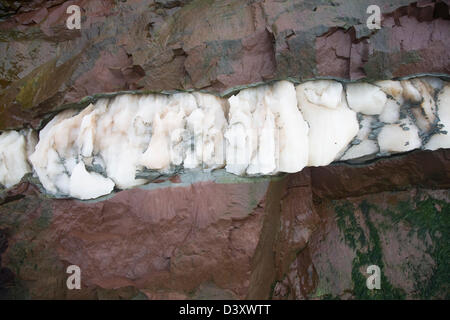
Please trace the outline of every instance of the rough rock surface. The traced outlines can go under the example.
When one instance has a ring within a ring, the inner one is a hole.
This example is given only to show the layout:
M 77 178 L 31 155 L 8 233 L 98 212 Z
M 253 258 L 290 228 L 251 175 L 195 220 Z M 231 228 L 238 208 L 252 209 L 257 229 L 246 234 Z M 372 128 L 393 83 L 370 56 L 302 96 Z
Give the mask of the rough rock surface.
M 2 297 L 55 298 L 247 298 L 396 298 L 401 297 L 448 298 L 448 227 L 450 167 L 449 151 L 418 151 L 411 154 L 382 159 L 363 166 L 337 164 L 326 167 L 308 168 L 299 173 L 275 178 L 244 179 L 240 178 L 213 183 L 208 181 L 185 185 L 176 180 L 159 188 L 140 188 L 122 191 L 103 201 L 89 202 L 45 198 L 32 184 L 24 183 L 3 194 L 0 207 L 1 263 L 0 293 Z M 367 264 L 378 264 L 383 271 L 382 290 L 371 294 L 365 287 L 365 268 Z M 80 265 L 82 272 L 82 290 L 67 290 L 65 268 L 72 264 Z
M 160 177 L 198 169 L 208 172 L 222 168 L 236 175 L 257 176 L 299 172 L 306 166 L 325 166 L 335 161 L 347 161 L 353 163 L 363 163 L 371 159 L 419 149 L 435 150 L 450 147 L 450 138 L 448 116 L 450 109 L 450 83 L 434 77 L 417 77 L 410 80 L 394 81 L 390 80 L 374 85 L 362 82 L 347 84 L 345 89 L 340 82 L 332 80 L 307 81 L 295 87 L 290 81 L 280 81 L 245 89 L 227 99 L 204 93 L 177 93 L 172 95 L 152 94 L 123 94 L 110 99 L 102 99 L 82 110 L 68 109 L 55 116 L 39 133 L 39 140 L 33 139 L 37 134 L 34 130 L 6 131 L 0 134 L 0 184 L 11 187 L 20 181 L 27 173 L 32 172 L 47 193 L 60 197 L 71 197 L 84 200 L 93 199 L 109 194 L 115 189 L 126 189 L 152 182 Z
M 324 167 L 309 167 L 295 174 L 253 178 L 225 176 L 215 180 L 207 178 L 189 183 L 179 176 L 158 180 L 149 185 L 113 193 L 96 201 L 48 198 L 29 175 L 12 188 L 0 191 L 0 298 L 69 299 L 168 299 L 241 298 L 258 299 L 449 298 L 450 160 L 449 150 L 424 151 L 420 150 L 362 163 L 337 163 Z M 99 98 L 125 91 L 139 92 L 206 91 L 227 98 L 238 90 L 274 80 L 304 81 L 314 79 L 362 80 L 371 82 L 427 74 L 450 77 L 449 0 L 319 0 L 214 1 L 210 0 L 145 1 L 84 0 L 20 1 L 0 0 L 0 130 L 42 129 L 49 119 L 64 108 L 87 106 Z M 379 118 L 390 125 L 399 120 L 401 96 L 389 82 L 377 83 L 388 96 L 387 106 Z M 366 268 L 370 263 L 380 266 L 382 273 L 382 290 L 370 291 L 365 287 Z M 67 7 L 73 3 L 82 7 L 81 31 L 66 29 Z M 366 8 L 372 4 L 380 5 L 383 17 L 381 30 L 368 30 Z M 74 263 L 82 269 L 82 290 L 68 290 L 66 268 Z M 419 130 L 427 131 L 431 121 L 425 112 Z M 440 120 L 448 128 L 448 114 L 437 111 Z M 358 133 L 363 143 L 370 140 L 362 126 Z M 371 108 L 366 117 L 373 117 L 379 110 Z M 316 96 L 318 104 L 334 104 Z M 409 101 L 416 101 L 415 92 L 411 89 Z M 361 111 L 374 106 L 362 105 Z M 434 149 L 435 140 L 427 148 Z
M 300 81 L 320 77 L 330 77 L 352 80 L 378 80 L 424 73 L 450 74 L 448 31 L 450 27 L 448 1 L 379 0 L 375 1 L 346 0 L 324 1 L 291 0 L 287 1 L 207 1 L 203 0 L 167 1 L 153 1 L 74 0 L 70 1 L 29 1 L 18 7 L 15 1 L 4 1 L 0 13 L 4 17 L 0 24 L 0 49 L 4 58 L 0 65 L 0 129 L 22 127 L 26 125 L 38 126 L 43 116 L 65 105 L 76 103 L 87 96 L 126 90 L 181 90 L 196 89 L 225 94 L 235 88 L 273 79 L 294 79 Z M 380 5 L 383 17 L 381 30 L 369 30 L 366 25 L 368 5 Z M 66 10 L 73 3 L 82 8 L 81 30 L 68 30 L 65 24 L 68 17 Z

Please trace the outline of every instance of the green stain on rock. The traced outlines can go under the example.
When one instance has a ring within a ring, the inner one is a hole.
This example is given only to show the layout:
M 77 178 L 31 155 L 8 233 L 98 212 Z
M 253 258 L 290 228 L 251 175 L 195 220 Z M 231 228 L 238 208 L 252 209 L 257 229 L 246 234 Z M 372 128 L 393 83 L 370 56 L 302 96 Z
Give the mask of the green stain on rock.
M 345 241 L 352 249 L 356 249 L 358 244 L 365 246 L 366 244 L 366 240 L 364 232 L 356 220 L 354 215 L 353 206 L 349 203 L 345 203 L 342 205 L 336 206 L 335 211 L 337 215 L 337 223 L 339 228 L 343 233 Z
M 371 209 L 375 209 L 375 207 L 364 200 L 360 205 L 360 206 L 364 219 L 369 231 L 368 244 L 367 251 L 357 250 L 357 257 L 353 260 L 352 271 L 352 278 L 354 286 L 354 294 L 359 299 L 405 299 L 406 295 L 402 289 L 393 287 L 383 272 L 384 266 L 382 249 L 379 235 L 377 229 L 371 220 L 369 214 Z M 366 284 L 366 276 L 362 276 L 361 269 L 362 267 L 364 272 L 368 265 L 374 264 L 379 266 L 381 271 L 381 290 L 368 290 Z
M 28 265 L 29 257 L 33 255 L 34 249 L 34 243 L 29 243 L 26 241 L 20 241 L 12 245 L 8 251 L 8 266 L 14 271 L 16 275 L 20 277 L 22 269 Z
M 400 65 L 404 65 L 413 64 L 422 61 L 422 58 L 419 53 L 415 51 L 405 52 L 400 52 L 395 54 L 378 51 L 369 57 L 367 62 L 363 67 L 367 77 L 367 81 L 374 81 L 382 79 L 392 79 L 393 77 L 392 72 L 399 68 Z
M 338 226 L 343 234 L 346 244 L 356 251 L 356 256 L 352 263 L 352 277 L 353 287 L 352 291 L 354 298 L 375 300 L 386 299 L 403 299 L 407 296 L 401 288 L 394 288 L 384 274 L 383 270 L 384 268 L 383 254 L 379 234 L 377 229 L 371 220 L 370 215 L 370 211 L 376 207 L 363 200 L 359 206 L 362 214 L 360 218 L 361 222 L 359 224 L 355 216 L 355 209 L 352 204 L 348 202 L 338 206 L 335 209 Z M 381 271 L 381 290 L 369 290 L 366 285 L 366 280 L 368 275 L 365 274 L 366 268 L 370 265 L 377 265 Z
M 80 57 L 80 53 L 58 66 L 58 58 L 54 58 L 35 69 L 22 79 L 16 81 L 3 91 L 0 91 L 0 127 L 5 128 L 10 128 L 17 127 L 17 123 L 22 124 L 17 118 L 16 114 L 20 112 L 19 108 L 23 111 L 40 113 L 38 112 L 46 113 L 51 112 L 56 110 L 47 110 L 44 103 L 50 99 L 55 97 L 60 89 L 68 82 L 77 66 L 77 63 Z M 35 107 L 43 104 L 38 108 Z
M 48 202 L 44 202 L 41 211 L 41 215 L 36 220 L 36 229 L 39 230 L 44 230 L 51 226 L 53 216 L 53 212 Z
M 420 281 L 417 274 L 415 288 L 417 294 L 417 298 L 423 299 L 440 298 L 450 299 L 450 269 L 449 265 L 450 259 L 450 203 L 443 201 L 425 195 L 425 199 L 420 200 L 416 203 L 406 202 L 400 202 L 396 208 L 385 213 L 392 216 L 395 223 L 399 221 L 404 221 L 408 223 L 418 235 L 420 239 L 426 242 L 428 237 L 432 239 L 432 244 L 428 246 L 428 251 L 435 263 L 432 274 L 424 281 Z
M 424 253 L 429 254 L 434 263 L 431 274 L 424 275 L 417 267 L 407 261 L 400 266 L 404 273 L 413 273 L 414 291 L 411 293 L 412 297 L 422 299 L 450 298 L 450 269 L 448 265 L 450 258 L 450 203 L 440 200 L 420 192 L 412 201 L 402 201 L 392 208 L 382 209 L 364 200 L 357 207 L 348 201 L 335 203 L 336 221 L 345 242 L 351 248 L 355 250 L 356 256 L 352 263 L 352 279 L 353 285 L 352 292 L 355 299 L 403 299 L 407 297 L 404 290 L 393 286 L 383 272 L 386 266 L 380 236 L 389 229 L 397 230 L 399 223 L 406 225 L 409 230 L 408 235 L 412 237 L 416 235 L 425 245 L 427 249 Z M 381 273 L 381 290 L 369 290 L 366 286 L 366 280 L 368 276 L 365 269 L 370 265 L 376 265 L 380 267 Z M 378 214 L 390 219 L 389 227 L 384 220 L 374 223 L 373 217 Z
M 40 83 L 45 76 L 45 70 L 41 68 L 38 72 L 36 76 L 26 81 L 24 85 L 20 87 L 19 92 L 16 97 L 16 101 L 20 103 L 23 108 L 27 109 L 32 107 L 34 98 L 37 94 L 40 87 Z

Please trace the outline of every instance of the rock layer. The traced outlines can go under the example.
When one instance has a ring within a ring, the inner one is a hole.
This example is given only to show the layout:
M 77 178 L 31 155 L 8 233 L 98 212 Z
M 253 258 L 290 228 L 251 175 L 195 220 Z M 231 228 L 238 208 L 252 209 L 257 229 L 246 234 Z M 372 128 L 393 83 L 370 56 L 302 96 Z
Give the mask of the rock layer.
M 56 111 L 60 106 L 73 104 L 88 96 L 128 90 L 204 90 L 216 93 L 226 93 L 243 86 L 274 79 L 295 79 L 302 82 L 314 78 L 329 77 L 352 80 L 380 80 L 426 73 L 450 75 L 448 31 L 450 27 L 448 0 L 424 1 L 405 0 L 389 1 L 380 0 L 374 1 L 344 0 L 312 2 L 303 0 L 275 1 L 242 1 L 234 0 L 223 2 L 196 0 L 162 2 L 152 1 L 77 0 L 73 1 L 28 1 L 18 7 L 16 2 L 8 1 L 9 5 L 0 9 L 0 14 L 6 17 L 0 23 L 0 46 L 5 60 L 0 67 L 0 129 L 18 129 L 25 124 L 37 127 L 45 114 Z M 67 6 L 79 5 L 82 11 L 81 30 L 70 30 L 66 28 Z M 382 29 L 370 31 L 365 24 L 370 15 L 366 13 L 368 5 L 379 5 L 382 15 Z
M 348 299 L 449 298 L 448 251 L 450 166 L 449 145 L 449 49 L 448 34 L 450 19 L 448 0 L 307 1 L 303 0 L 210 1 L 198 0 L 168 1 L 58 0 L 0 1 L 0 6 L 0 172 L 0 220 L 0 298 L 171 299 L 238 298 L 261 299 Z M 365 287 L 367 266 L 374 263 L 382 269 L 382 290 L 370 291 Z M 82 290 L 68 290 L 66 267 L 75 264 L 82 268 Z M 368 5 L 379 5 L 382 13 L 381 30 L 369 30 L 366 25 Z M 66 28 L 67 6 L 80 5 L 82 16 L 80 31 Z
M 144 187 L 122 191 L 103 201 L 91 203 L 77 200 L 60 200 L 44 197 L 32 184 L 23 183 L 3 193 L 0 209 L 2 297 L 55 298 L 130 298 L 148 297 L 152 299 L 221 298 L 386 298 L 440 298 L 448 294 L 445 278 L 448 258 L 446 254 L 448 221 L 449 151 L 417 151 L 411 154 L 381 159 L 365 166 L 353 166 L 341 163 L 323 167 L 306 168 L 302 172 L 279 178 L 233 178 L 225 177 L 190 183 L 181 176 L 179 181 L 161 183 L 157 188 Z M 379 264 L 383 271 L 383 287 L 371 296 L 365 288 L 365 263 Z M 82 290 L 67 290 L 65 268 L 73 263 L 82 268 Z M 377 260 L 363 260 L 352 269 L 352 262 L 358 253 L 379 245 L 381 249 L 373 255 Z M 358 239 L 359 227 L 367 242 L 350 242 L 353 238 Z M 396 255 L 396 245 L 401 248 L 400 257 Z M 353 215 L 358 223 L 351 226 Z M 370 208 L 360 205 L 365 201 Z M 426 220 L 416 222 L 415 217 Z
M 32 152 L 29 158 L 34 172 L 48 193 L 59 196 L 69 196 L 81 199 L 93 199 L 110 193 L 114 189 L 127 189 L 150 182 L 161 177 L 195 169 L 207 171 L 223 168 L 232 174 L 252 176 L 299 172 L 306 166 L 325 166 L 336 160 L 362 162 L 372 158 L 421 148 L 428 149 L 446 148 L 449 144 L 447 111 L 450 107 L 449 84 L 437 78 L 426 77 L 409 80 L 382 82 L 377 84 L 357 83 L 344 85 L 332 80 L 311 81 L 295 86 L 286 80 L 243 90 L 227 99 L 203 93 L 191 93 L 136 95 L 124 94 L 111 99 L 103 99 L 79 112 L 75 110 L 66 110 L 56 116 L 40 131 L 37 146 L 32 140 L 26 145 L 24 136 L 14 131 L 1 135 L 5 142 L 2 164 L 11 168 L 0 177 L 0 181 L 8 187 L 20 181 L 23 175 L 31 170 L 27 162 L 27 149 Z M 15 156 L 23 160 L 13 166 Z

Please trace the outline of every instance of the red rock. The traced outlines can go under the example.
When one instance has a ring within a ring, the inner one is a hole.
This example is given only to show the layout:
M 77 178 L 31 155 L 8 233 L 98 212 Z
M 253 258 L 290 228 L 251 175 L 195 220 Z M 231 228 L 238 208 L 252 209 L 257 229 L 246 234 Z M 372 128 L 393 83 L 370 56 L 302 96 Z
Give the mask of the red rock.
M 438 278 L 447 271 L 441 261 L 448 261 L 447 220 L 450 179 L 449 151 L 420 151 L 363 164 L 335 164 L 267 180 L 228 183 L 200 182 L 185 186 L 179 177 L 172 177 L 170 187 L 140 188 L 122 191 L 98 201 L 87 202 L 46 197 L 35 185 L 25 182 L 0 194 L 0 298 L 111 299 L 145 297 L 152 299 L 220 298 L 281 299 L 348 298 L 448 298 L 448 284 Z M 425 73 L 450 74 L 448 32 L 450 28 L 449 1 L 406 1 L 382 6 L 382 29 L 373 33 L 365 29 L 365 4 L 356 0 L 319 4 L 309 1 L 231 1 L 225 2 L 179 1 L 167 3 L 148 1 L 58 1 L 28 1 L 19 7 L 13 1 L 5 4 L 0 15 L 10 17 L 0 23 L 1 48 L 5 64 L 0 68 L 0 129 L 40 126 L 42 120 L 53 112 L 89 96 L 126 90 L 175 90 L 198 89 L 221 94 L 262 81 L 288 78 L 300 81 L 320 77 L 375 80 Z M 364 269 L 368 263 L 382 264 L 384 292 L 369 293 L 364 286 Z M 82 268 L 82 291 L 68 291 L 66 267 L 74 263 Z M 68 30 L 65 26 L 69 4 L 81 5 L 83 18 L 81 30 Z M 442 248 L 443 258 L 429 248 Z
M 116 2 L 111 0 L 79 1 L 65 2 L 57 1 L 46 2 L 32 1 L 19 9 L 11 5 L 8 12 L 19 12 L 0 24 L 0 30 L 8 63 L 0 69 L 0 106 L 0 129 L 19 128 L 29 125 L 38 126 L 45 115 L 88 96 L 126 90 L 145 90 L 162 91 L 195 89 L 224 94 L 241 87 L 268 80 L 289 78 L 299 81 L 320 77 L 330 77 L 352 80 L 376 80 L 425 73 L 450 74 L 448 32 L 450 28 L 449 6 L 447 1 L 405 2 L 401 5 L 391 4 L 382 6 L 382 30 L 371 32 L 366 28 L 365 4 L 355 0 L 316 5 L 303 0 L 252 2 L 230 1 L 225 4 L 211 4 L 200 1 L 177 1 L 170 5 L 145 1 Z M 67 17 L 66 8 L 71 4 L 79 5 L 82 10 L 82 30 L 68 30 L 65 25 Z M 71 67 L 61 70 L 60 66 L 68 62 Z M 55 68 L 45 67 L 54 62 Z M 29 90 L 32 83 L 36 90 Z
M 408 233 L 413 228 L 406 219 L 394 223 L 382 212 L 395 209 L 403 200 L 414 205 L 430 197 L 436 199 L 432 209 L 442 213 L 448 204 L 448 172 L 450 158 L 447 151 L 420 151 L 401 156 L 382 159 L 366 165 L 337 164 L 321 168 L 308 168 L 299 173 L 288 175 L 280 180 L 232 183 L 199 182 L 188 186 L 175 185 L 151 190 L 140 188 L 122 191 L 104 200 L 91 202 L 47 198 L 33 185 L 23 183 L 3 194 L 0 208 L 1 266 L 4 276 L 0 281 L 11 284 L 14 291 L 6 290 L 5 297 L 25 297 L 16 292 L 26 292 L 26 296 L 32 298 L 130 298 L 142 294 L 151 299 L 217 298 L 323 298 L 325 293 L 343 298 L 359 297 L 352 289 L 352 261 L 357 253 L 344 239 L 342 230 L 338 227 L 335 208 L 349 203 L 355 208 L 354 215 L 369 240 L 367 221 L 373 222 L 382 242 L 386 275 L 392 285 L 405 291 L 408 297 L 413 297 L 414 280 L 409 273 L 401 273 L 398 268 L 406 261 L 397 257 L 391 246 L 404 250 L 401 256 L 414 255 L 414 264 L 422 257 L 428 261 L 421 270 L 426 279 L 438 261 L 427 253 L 426 245 L 420 237 Z M 82 269 L 82 291 L 67 291 L 65 268 L 73 263 Z M 365 201 L 385 211 L 371 211 L 367 215 L 359 208 Z M 407 231 L 393 232 L 381 226 L 397 224 Z M 338 270 L 342 275 L 336 278 L 331 270 Z M 329 284 L 328 291 L 323 291 L 324 281 Z M 418 187 L 436 191 L 417 191 Z M 407 279 L 403 286 L 400 279 Z

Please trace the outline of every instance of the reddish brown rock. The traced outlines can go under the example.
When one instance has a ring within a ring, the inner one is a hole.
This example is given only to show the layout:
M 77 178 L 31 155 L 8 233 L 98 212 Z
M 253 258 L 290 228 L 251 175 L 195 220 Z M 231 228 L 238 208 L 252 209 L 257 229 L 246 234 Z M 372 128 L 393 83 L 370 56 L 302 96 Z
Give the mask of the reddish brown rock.
M 312 181 L 314 196 L 318 198 L 327 198 L 336 199 L 362 195 L 379 192 L 381 190 L 391 191 L 398 190 L 405 190 L 412 186 L 418 186 L 426 188 L 441 189 L 450 188 L 450 150 L 445 149 L 437 152 L 425 151 L 415 151 L 408 154 L 399 155 L 362 165 L 336 164 L 323 167 L 310 168 L 312 177 Z
M 292 79 L 298 81 L 321 77 L 329 77 L 351 80 L 376 80 L 425 73 L 450 75 L 448 32 L 450 26 L 448 1 L 441 0 L 416 2 L 412 0 L 386 1 L 375 1 L 383 13 L 382 29 L 373 32 L 366 28 L 367 4 L 357 0 L 314 3 L 302 0 L 278 1 L 239 1 L 211 2 L 198 0 L 166 2 L 152 1 L 75 0 L 71 1 L 30 1 L 19 7 L 12 3 L 0 10 L 5 19 L 0 22 L 0 49 L 4 55 L 0 68 L 0 129 L 33 126 L 38 127 L 42 118 L 50 113 L 88 97 L 125 90 L 162 91 L 200 89 L 210 92 L 224 94 L 260 82 L 276 79 Z M 65 25 L 67 17 L 66 8 L 73 3 L 82 9 L 82 30 L 68 30 Z M 90 98 L 79 104 L 84 106 Z
M 447 215 L 450 208 L 448 198 L 450 194 L 448 190 L 413 189 L 406 191 L 384 192 L 357 197 L 350 197 L 335 201 L 325 200 L 315 209 L 321 218 L 320 228 L 311 236 L 308 246 L 308 251 L 301 252 L 291 265 L 284 279 L 276 284 L 274 294 L 275 298 L 314 299 L 448 299 L 448 271 L 445 261 L 448 257 L 448 244 L 442 242 L 448 241 L 448 235 L 443 234 L 449 225 L 448 217 L 440 218 L 442 214 Z M 381 290 L 370 290 L 366 288 L 367 269 L 368 265 L 378 265 L 381 270 Z
M 314 202 L 312 209 L 318 217 L 317 227 L 310 237 L 306 248 L 299 252 L 283 276 L 275 284 L 272 297 L 278 299 L 418 299 L 447 299 L 449 285 L 447 277 L 448 242 L 450 219 L 449 182 L 450 158 L 446 149 L 438 152 L 420 151 L 397 157 L 382 159 L 367 165 L 352 166 L 341 164 L 309 169 L 312 181 L 311 186 Z M 382 290 L 369 291 L 366 287 L 366 268 L 370 265 L 378 265 L 382 272 Z
M 287 299 L 336 298 L 443 298 L 448 284 L 445 280 L 448 245 L 446 229 L 449 222 L 448 168 L 450 160 L 446 151 L 421 152 L 381 159 L 367 165 L 352 166 L 340 164 L 322 168 L 308 168 L 299 173 L 279 178 L 253 180 L 237 180 L 229 183 L 201 182 L 185 185 L 176 179 L 171 186 L 145 187 L 122 191 L 99 201 L 86 201 L 47 198 L 31 184 L 23 183 L 2 194 L 0 208 L 0 294 L 7 298 L 145 298 L 156 299 L 214 298 Z M 365 268 L 369 262 L 382 267 L 384 291 L 371 294 L 365 286 Z M 65 269 L 74 263 L 82 269 L 82 290 L 67 291 Z
M 198 294 L 202 286 L 213 286 L 223 297 L 244 298 L 248 291 L 251 263 L 258 241 L 264 217 L 263 210 L 257 206 L 263 202 L 268 185 L 267 181 L 256 183 L 231 184 L 197 183 L 187 187 L 176 186 L 152 190 L 135 189 L 119 192 L 110 199 L 92 203 L 73 200 L 57 200 L 47 199 L 31 185 L 23 184 L 9 192 L 1 206 L 0 229 L 6 231 L 8 244 L 2 259 L 2 265 L 8 267 L 25 286 L 30 298 L 69 298 L 73 295 L 65 286 L 65 267 L 72 263 L 80 266 L 83 275 L 81 296 L 92 298 L 93 288 L 114 289 L 129 287 L 138 289 L 152 297 L 177 294 L 187 296 Z M 14 229 L 10 223 L 19 223 L 20 229 Z
M 363 164 L 335 164 L 277 178 L 218 183 L 211 181 L 184 185 L 175 177 L 169 187 L 145 187 L 122 191 L 98 201 L 86 202 L 70 199 L 49 199 L 33 185 L 25 182 L 0 194 L 0 298 L 178 299 L 229 298 L 267 299 L 366 298 L 449 298 L 448 252 L 450 160 L 448 151 L 416 152 Z M 302 80 L 327 77 L 349 80 L 376 80 L 425 73 L 450 74 L 448 32 L 450 28 L 449 1 L 373 1 L 383 10 L 382 30 L 370 31 L 366 28 L 366 3 L 357 0 L 324 2 L 296 1 L 137 1 L 88 0 L 56 1 L 2 1 L 0 8 L 0 49 L 2 53 L 0 68 L 0 128 L 40 127 L 41 121 L 62 108 L 74 105 L 83 106 L 97 95 L 127 90 L 162 91 L 197 89 L 222 94 L 260 82 L 276 79 Z M 365 287 L 365 267 L 375 263 L 382 268 L 382 291 L 372 292 Z M 82 268 L 82 290 L 67 291 L 65 269 L 73 263 Z M 65 25 L 67 7 L 73 3 L 82 7 L 82 30 L 68 30 Z

